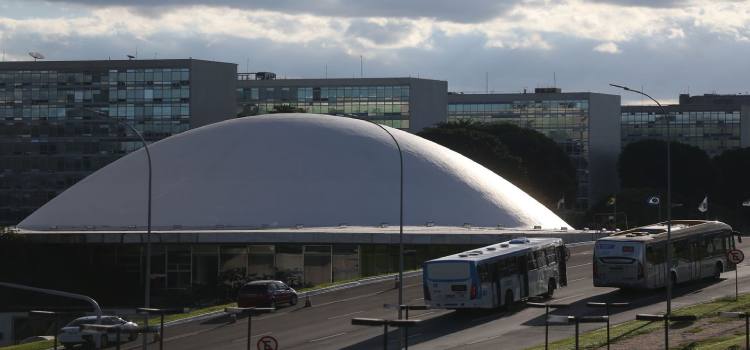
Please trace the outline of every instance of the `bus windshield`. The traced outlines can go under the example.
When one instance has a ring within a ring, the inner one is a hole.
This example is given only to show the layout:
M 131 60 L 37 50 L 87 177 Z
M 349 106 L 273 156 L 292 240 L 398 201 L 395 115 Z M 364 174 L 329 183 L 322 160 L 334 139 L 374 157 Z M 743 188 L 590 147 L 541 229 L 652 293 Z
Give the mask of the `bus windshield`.
M 467 262 L 442 262 L 438 263 L 427 264 L 426 277 L 431 280 L 459 280 L 468 279 L 471 277 L 470 264 Z

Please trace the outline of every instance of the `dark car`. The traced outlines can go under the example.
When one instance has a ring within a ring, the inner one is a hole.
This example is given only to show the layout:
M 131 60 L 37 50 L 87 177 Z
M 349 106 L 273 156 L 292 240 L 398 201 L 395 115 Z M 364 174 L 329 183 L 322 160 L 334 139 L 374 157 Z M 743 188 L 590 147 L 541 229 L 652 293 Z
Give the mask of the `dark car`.
M 279 304 L 287 303 L 292 306 L 298 304 L 298 296 L 295 290 L 284 283 L 280 281 L 270 280 L 260 280 L 251 282 L 244 285 L 239 292 L 237 302 L 239 307 L 269 307 L 274 308 Z

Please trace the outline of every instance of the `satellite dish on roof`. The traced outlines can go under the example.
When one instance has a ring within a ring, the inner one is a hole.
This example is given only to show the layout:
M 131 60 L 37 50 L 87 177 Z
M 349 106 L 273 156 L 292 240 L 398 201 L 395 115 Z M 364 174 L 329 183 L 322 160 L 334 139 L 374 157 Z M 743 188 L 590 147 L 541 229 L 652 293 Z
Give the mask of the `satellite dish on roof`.
M 36 52 L 29 52 L 29 55 L 34 58 L 35 58 L 35 62 L 38 59 L 42 59 L 46 58 L 40 53 Z
M 127 57 L 131 60 L 135 58 L 135 56 L 131 55 L 127 55 Z

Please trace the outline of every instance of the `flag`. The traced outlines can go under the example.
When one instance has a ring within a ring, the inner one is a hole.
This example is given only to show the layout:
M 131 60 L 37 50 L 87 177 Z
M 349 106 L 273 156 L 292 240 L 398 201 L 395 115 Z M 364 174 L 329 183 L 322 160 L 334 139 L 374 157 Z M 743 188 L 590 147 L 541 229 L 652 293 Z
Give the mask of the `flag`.
M 564 197 L 560 199 L 557 204 L 557 209 L 559 210 L 562 204 L 563 206 L 564 204 Z
M 707 196 L 706 196 L 703 201 L 698 208 L 698 210 L 702 212 L 706 212 L 708 209 L 707 200 Z
M 748 200 L 742 203 L 742 206 L 750 206 L 750 199 L 748 199 Z
M 616 200 L 616 199 L 617 198 L 613 197 L 611 198 L 606 202 L 606 206 L 613 206 L 615 204 Z
M 647 199 L 647 203 L 650 205 L 658 205 L 660 202 L 660 196 L 652 196 Z

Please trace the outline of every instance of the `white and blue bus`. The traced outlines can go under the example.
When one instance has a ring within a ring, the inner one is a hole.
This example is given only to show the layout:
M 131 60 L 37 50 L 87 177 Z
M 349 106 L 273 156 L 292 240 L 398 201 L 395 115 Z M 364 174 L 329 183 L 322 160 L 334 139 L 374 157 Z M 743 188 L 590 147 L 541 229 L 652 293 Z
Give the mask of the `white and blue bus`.
M 567 286 L 566 262 L 569 252 L 560 238 L 529 238 L 523 237 L 485 247 L 424 262 L 423 271 L 424 303 L 430 308 L 459 309 L 508 307 L 517 301 L 533 296 L 543 295 L 550 298 L 555 290 Z
M 719 279 L 722 272 L 735 269 L 734 265 L 727 262 L 726 255 L 727 251 L 736 248 L 731 227 L 721 222 L 694 220 L 679 220 L 671 222 L 671 235 L 670 240 L 672 261 L 671 268 L 667 269 L 667 226 L 665 222 L 619 232 L 596 241 L 593 258 L 593 283 L 595 287 L 611 287 L 639 289 L 650 289 L 664 287 L 670 282 L 674 288 L 678 283 L 705 278 Z

